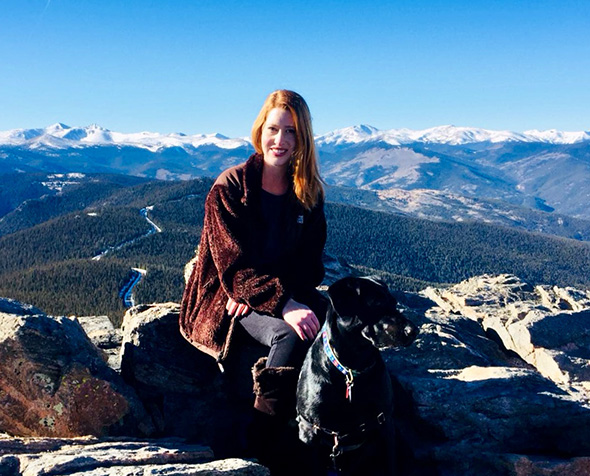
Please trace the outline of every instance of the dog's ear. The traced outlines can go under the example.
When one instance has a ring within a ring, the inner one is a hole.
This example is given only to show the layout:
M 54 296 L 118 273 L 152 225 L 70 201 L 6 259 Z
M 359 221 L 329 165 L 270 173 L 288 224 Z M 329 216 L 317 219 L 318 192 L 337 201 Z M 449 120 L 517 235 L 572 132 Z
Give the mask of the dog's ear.
M 385 284 L 381 279 L 374 277 L 347 277 L 339 280 L 329 287 L 328 292 L 333 306 L 338 315 L 344 318 L 348 317 L 354 318 L 359 316 L 375 298 L 382 303 L 388 302 L 392 305 L 391 299 L 394 299 L 389 293 Z
M 357 315 L 358 309 L 359 298 L 361 294 L 361 289 L 357 278 L 347 277 L 337 281 L 328 288 L 328 293 L 334 309 L 339 316 L 344 317 L 348 316 L 353 317 Z

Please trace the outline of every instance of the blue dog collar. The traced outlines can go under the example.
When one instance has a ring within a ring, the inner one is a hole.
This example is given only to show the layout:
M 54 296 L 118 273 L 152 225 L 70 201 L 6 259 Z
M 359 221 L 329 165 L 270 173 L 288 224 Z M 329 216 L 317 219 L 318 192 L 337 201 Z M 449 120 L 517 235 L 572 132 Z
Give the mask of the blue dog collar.
M 354 380 L 355 372 L 341 364 L 337 358 L 334 352 L 329 343 L 327 331 L 325 324 L 322 331 L 323 348 L 326 355 L 332 364 L 345 376 L 346 386 L 346 397 L 350 402 L 352 399 L 352 388 L 354 384 Z

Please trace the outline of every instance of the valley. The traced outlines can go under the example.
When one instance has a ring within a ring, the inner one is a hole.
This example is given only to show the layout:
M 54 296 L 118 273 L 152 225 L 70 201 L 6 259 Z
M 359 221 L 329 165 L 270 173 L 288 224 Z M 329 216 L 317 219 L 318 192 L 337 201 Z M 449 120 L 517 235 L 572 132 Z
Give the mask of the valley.
M 112 176 L 88 176 L 86 182 L 64 188 L 59 195 L 59 207 L 46 197 L 30 199 L 1 219 L 20 229 L 0 235 L 0 295 L 33 304 L 53 315 L 107 315 L 117 325 L 129 303 L 179 302 L 184 288 L 183 267 L 193 256 L 199 241 L 206 195 L 212 183 L 208 178 L 180 181 L 146 181 L 113 187 L 109 195 L 104 192 Z M 514 273 L 532 284 L 590 287 L 590 243 L 478 222 L 435 221 L 338 203 L 329 199 L 334 190 L 330 186 L 326 208 L 329 234 L 326 249 L 327 256 L 348 264 L 362 274 L 380 274 L 393 290 L 416 291 L 431 285 L 444 285 L 482 274 Z M 351 200 L 356 200 L 365 192 L 359 191 Z
M 422 131 L 383 131 L 367 126 L 355 126 L 316 137 L 321 168 L 326 184 L 329 234 L 325 258 L 348 264 L 362 274 L 380 274 L 394 290 L 413 291 L 457 282 L 476 275 L 512 273 L 532 284 L 590 287 L 590 136 L 586 133 L 515 133 L 448 126 Z M 124 135 L 95 126 L 76 128 L 59 124 L 43 129 L 0 132 L 0 295 L 31 303 L 54 315 L 107 314 L 117 325 L 129 303 L 180 301 L 184 285 L 182 268 L 193 256 L 200 237 L 205 197 L 215 176 L 229 166 L 244 161 L 253 150 L 247 139 L 232 139 L 219 134 L 197 135 L 144 133 Z

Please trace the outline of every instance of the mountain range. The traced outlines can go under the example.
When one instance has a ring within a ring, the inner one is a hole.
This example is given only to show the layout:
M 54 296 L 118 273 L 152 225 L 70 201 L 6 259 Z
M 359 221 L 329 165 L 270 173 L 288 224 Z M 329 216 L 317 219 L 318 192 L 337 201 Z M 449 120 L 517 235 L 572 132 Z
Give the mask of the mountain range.
M 522 133 L 450 126 L 444 126 L 418 131 L 403 129 L 382 131 L 366 124 L 338 130 L 316 137 L 322 174 L 328 185 L 328 199 L 364 207 L 432 219 L 452 221 L 482 221 L 585 240 L 590 238 L 590 132 L 528 131 Z M 202 176 L 214 177 L 227 167 L 245 160 L 254 150 L 248 138 L 231 138 L 218 134 L 163 134 L 148 132 L 127 134 L 110 131 L 99 126 L 71 127 L 58 123 L 46 128 L 22 129 L 0 132 L 0 174 L 9 175 L 27 172 L 50 172 L 54 174 L 91 173 L 117 173 L 150 179 L 185 180 Z

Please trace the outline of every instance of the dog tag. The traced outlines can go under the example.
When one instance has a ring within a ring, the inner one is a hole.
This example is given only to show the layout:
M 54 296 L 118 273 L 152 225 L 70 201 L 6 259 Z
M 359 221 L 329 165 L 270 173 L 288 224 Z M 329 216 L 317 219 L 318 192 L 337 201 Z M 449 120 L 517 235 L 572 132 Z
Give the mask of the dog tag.
M 352 388 L 354 384 L 354 376 L 351 370 L 347 369 L 348 370 L 346 376 L 345 381 L 346 379 L 346 397 L 351 403 L 352 399 Z
M 352 400 L 352 391 L 353 383 L 351 382 L 347 384 L 346 391 L 346 397 L 349 401 L 350 403 Z

